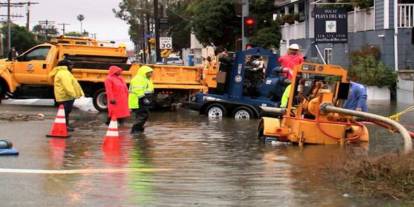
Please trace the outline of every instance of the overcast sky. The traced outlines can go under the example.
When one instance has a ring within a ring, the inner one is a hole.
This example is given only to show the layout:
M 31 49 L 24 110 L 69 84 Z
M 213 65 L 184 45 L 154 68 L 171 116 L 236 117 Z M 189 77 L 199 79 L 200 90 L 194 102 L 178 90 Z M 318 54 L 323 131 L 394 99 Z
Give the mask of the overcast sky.
M 118 8 L 119 0 L 32 0 L 40 3 L 31 7 L 31 28 L 41 20 L 48 20 L 56 22 L 56 27 L 61 31 L 61 27 L 57 24 L 62 23 L 67 23 L 71 24 L 66 27 L 66 31 L 80 31 L 80 24 L 76 18 L 78 14 L 82 14 L 86 17 L 83 23 L 83 28 L 90 33 L 96 33 L 99 40 L 112 40 L 126 43 L 131 50 L 132 48 L 132 44 L 129 39 L 128 30 L 128 25 L 123 21 L 115 17 L 112 11 L 113 8 Z M 13 14 L 21 15 L 25 16 L 26 8 L 14 8 Z M 19 24 L 25 25 L 26 19 L 25 17 L 23 18 L 17 18 L 13 20 Z M 6 10 L 3 8 L 0 12 L 5 15 Z M 24 0 L 11 0 L 11 2 L 19 2 Z

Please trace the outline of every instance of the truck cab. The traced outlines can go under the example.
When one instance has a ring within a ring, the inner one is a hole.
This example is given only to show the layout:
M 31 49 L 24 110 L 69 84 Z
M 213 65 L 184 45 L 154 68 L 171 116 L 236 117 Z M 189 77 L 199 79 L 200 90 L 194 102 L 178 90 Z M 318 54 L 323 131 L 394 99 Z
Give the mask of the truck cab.
M 200 93 L 195 96 L 190 104 L 191 108 L 197 110 L 202 114 L 206 114 L 210 118 L 214 119 L 221 118 L 226 115 L 234 117 L 236 119 L 248 119 L 261 117 L 262 113 L 260 107 L 275 107 L 279 106 L 282 94 L 286 86 L 284 77 L 282 76 L 281 71 L 277 64 L 277 56 L 270 51 L 262 48 L 252 48 L 245 51 L 238 51 L 232 59 L 232 66 L 230 70 L 226 70 L 221 67 L 216 79 L 218 84 L 216 90 L 210 90 L 209 93 Z
M 7 95 L 14 98 L 25 97 L 29 97 L 34 93 L 31 89 L 43 91 L 41 98 L 52 98 L 53 94 L 51 88 L 52 81 L 50 79 L 48 75 L 49 73 L 57 63 L 58 59 L 58 52 L 56 46 L 49 44 L 41 44 L 30 49 L 19 56 L 15 60 L 6 59 L 0 62 L 0 91 L 2 95 Z M 25 90 L 25 94 L 21 92 Z M 29 86 L 36 86 L 34 88 Z
M 84 63 L 93 61 L 97 63 L 107 62 L 116 63 L 115 58 L 123 62 L 126 57 L 126 49 L 118 47 L 110 47 L 102 45 L 97 41 L 89 38 L 75 37 L 66 37 L 62 36 L 52 40 L 50 43 L 40 44 L 26 51 L 14 59 L 5 59 L 0 62 L 0 94 L 13 98 L 53 98 L 53 81 L 49 76 L 50 71 L 56 66 L 59 60 L 66 59 L 72 60 L 75 64 L 75 69 L 86 68 L 81 66 Z

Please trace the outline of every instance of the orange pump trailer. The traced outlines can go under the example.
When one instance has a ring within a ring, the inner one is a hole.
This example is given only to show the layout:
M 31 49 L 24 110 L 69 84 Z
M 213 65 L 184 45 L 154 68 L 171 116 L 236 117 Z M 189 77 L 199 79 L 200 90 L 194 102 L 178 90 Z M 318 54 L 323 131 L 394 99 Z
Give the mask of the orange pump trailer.
M 345 98 L 348 96 L 349 86 L 347 79 L 347 71 L 339 66 L 333 65 L 324 65 L 318 64 L 306 63 L 296 67 L 293 72 L 292 89 L 290 93 L 288 104 L 286 109 L 277 109 L 282 113 L 279 118 L 263 117 L 259 125 L 259 139 L 267 139 L 301 144 L 333 144 L 362 141 L 367 142 L 369 139 L 369 134 L 367 128 L 363 125 L 355 121 L 352 116 L 344 115 L 337 113 L 329 113 L 321 112 L 320 107 L 324 104 L 330 104 L 336 106 L 340 106 Z

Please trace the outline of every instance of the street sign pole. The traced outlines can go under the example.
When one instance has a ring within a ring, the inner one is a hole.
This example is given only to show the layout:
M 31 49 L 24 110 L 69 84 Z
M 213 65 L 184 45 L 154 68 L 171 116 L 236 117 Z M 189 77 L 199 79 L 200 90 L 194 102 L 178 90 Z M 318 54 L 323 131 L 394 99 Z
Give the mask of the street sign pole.
M 158 4 L 158 0 L 154 0 L 154 11 L 155 35 L 156 44 L 155 45 L 156 58 L 156 62 L 161 62 L 160 47 L 159 36 L 160 38 L 159 23 L 159 17 L 158 15 L 159 11 Z
M 8 53 L 11 49 L 11 16 L 10 18 L 11 14 L 11 4 L 10 0 L 8 0 L 7 3 L 7 28 L 8 26 L 7 33 L 7 51 Z
M 242 30 L 242 50 L 244 50 L 245 49 L 248 42 L 248 38 L 245 35 L 245 30 L 246 28 L 244 26 L 244 18 L 248 16 L 249 16 L 249 0 L 242 0 L 242 16 L 241 20 Z

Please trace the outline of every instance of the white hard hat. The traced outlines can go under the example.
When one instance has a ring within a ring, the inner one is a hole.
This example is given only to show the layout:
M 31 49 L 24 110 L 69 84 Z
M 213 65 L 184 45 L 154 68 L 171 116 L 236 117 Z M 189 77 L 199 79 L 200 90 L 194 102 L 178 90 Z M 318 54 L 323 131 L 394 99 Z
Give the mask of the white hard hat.
M 287 48 L 290 49 L 295 50 L 299 50 L 300 48 L 298 44 L 292 44 Z

